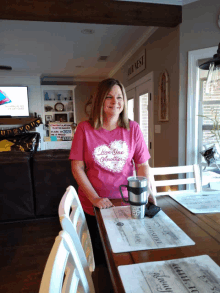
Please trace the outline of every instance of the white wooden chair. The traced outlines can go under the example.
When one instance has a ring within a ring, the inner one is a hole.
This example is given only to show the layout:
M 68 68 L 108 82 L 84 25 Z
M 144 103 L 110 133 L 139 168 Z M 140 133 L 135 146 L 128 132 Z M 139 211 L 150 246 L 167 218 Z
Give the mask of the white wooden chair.
M 82 208 L 81 204 L 76 191 L 73 186 L 69 186 L 66 190 L 65 194 L 63 196 L 59 205 L 59 217 L 62 228 L 69 233 L 76 247 L 77 251 L 79 255 L 84 269 L 86 273 L 93 272 L 95 268 L 95 264 L 92 245 L 90 235 L 87 224 L 84 212 Z
M 156 168 L 149 167 L 149 177 L 151 185 L 151 187 L 153 195 L 158 196 L 162 195 L 173 194 L 173 195 L 181 192 L 183 191 L 171 191 L 171 190 L 164 192 L 157 192 L 157 187 L 168 186 L 175 185 L 190 184 L 194 183 L 196 192 L 200 192 L 201 190 L 201 182 L 200 171 L 199 166 L 195 164 L 195 165 L 182 166 L 170 167 L 154 167 Z M 182 173 L 193 173 L 193 178 L 176 179 L 166 180 L 160 180 L 156 181 L 155 179 L 155 175 L 161 175 L 176 174 L 180 174 Z
M 75 246 L 69 234 L 65 231 L 61 231 L 57 237 L 51 251 L 46 264 L 41 282 L 40 289 L 39 293 L 73 293 L 78 292 L 91 293 L 95 293 L 93 283 L 91 278 L 87 279 L 78 254 Z M 67 266 L 67 262 L 72 264 Z

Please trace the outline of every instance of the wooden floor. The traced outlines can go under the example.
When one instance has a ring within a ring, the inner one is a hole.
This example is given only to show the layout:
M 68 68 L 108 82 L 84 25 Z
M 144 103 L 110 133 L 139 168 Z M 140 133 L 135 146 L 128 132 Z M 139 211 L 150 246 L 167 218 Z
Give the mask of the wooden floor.
M 29 220 L 20 222 L 6 223 L 0 223 L 0 292 L 9 293 L 35 293 L 39 292 L 40 283 L 45 265 L 56 236 L 57 236 L 61 228 L 58 217 L 54 218 L 41 219 L 33 220 Z M 109 274 L 107 268 L 103 266 L 97 267 L 93 278 L 96 292 L 112 292 L 112 288 Z

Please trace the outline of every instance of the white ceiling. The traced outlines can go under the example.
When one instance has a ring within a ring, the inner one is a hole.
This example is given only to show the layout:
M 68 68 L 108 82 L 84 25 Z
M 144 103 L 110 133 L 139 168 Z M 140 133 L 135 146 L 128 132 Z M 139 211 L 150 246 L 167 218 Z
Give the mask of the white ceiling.
M 12 66 L 13 71 L 0 71 L 0 75 L 15 75 L 64 76 L 73 77 L 79 80 L 98 80 L 106 77 L 117 71 L 127 60 L 147 39 L 156 29 L 152 27 L 144 27 L 116 25 L 85 24 L 73 23 L 64 23 L 28 21 L 0 20 L 0 65 L 5 65 Z M 141 2 L 153 2 L 162 3 L 175 2 L 179 5 L 180 0 L 157 1 L 138 1 Z M 106 62 L 99 62 L 97 61 L 100 56 L 109 56 Z M 83 34 L 81 31 L 85 29 L 93 30 L 94 34 Z M 193 2 L 197 0 L 186 0 Z
M 81 78 L 93 79 L 106 77 L 109 73 L 128 52 L 133 48 L 134 44 L 142 39 L 145 40 L 143 36 L 148 35 L 149 27 L 136 27 L 117 25 L 105 25 L 89 24 L 67 23 L 44 22 L 14 21 L 2 20 L 0 23 L 0 53 L 0 65 L 5 65 L 12 66 L 13 70 L 7 74 L 20 75 L 24 74 L 39 75 L 74 76 Z M 97 61 L 100 56 L 109 56 L 106 63 Z M 80 32 L 84 29 L 94 30 L 94 34 L 84 34 Z M 79 69 L 77 66 L 83 66 Z

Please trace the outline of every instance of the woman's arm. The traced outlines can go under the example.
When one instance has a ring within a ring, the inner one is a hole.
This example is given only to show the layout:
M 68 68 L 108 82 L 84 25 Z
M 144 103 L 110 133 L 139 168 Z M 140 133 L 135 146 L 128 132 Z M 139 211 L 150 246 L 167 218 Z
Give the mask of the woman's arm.
M 157 203 L 156 204 L 156 199 L 153 195 L 150 183 L 149 174 L 149 167 L 148 162 L 146 162 L 142 164 L 136 164 L 136 172 L 137 176 L 142 176 L 147 178 L 149 194 L 149 202 L 151 202 L 156 205 Z
M 83 161 L 72 160 L 71 163 L 71 167 L 72 173 L 75 179 L 82 190 L 83 192 L 91 202 L 93 205 L 99 208 L 108 208 L 112 206 L 114 206 L 108 198 L 100 198 L 90 182 L 85 172 L 85 165 Z

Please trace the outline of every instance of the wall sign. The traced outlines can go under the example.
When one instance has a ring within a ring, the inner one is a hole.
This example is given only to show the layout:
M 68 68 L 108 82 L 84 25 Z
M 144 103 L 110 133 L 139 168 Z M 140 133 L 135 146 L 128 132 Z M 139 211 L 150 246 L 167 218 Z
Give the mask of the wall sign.
M 37 127 L 42 123 L 41 118 L 37 118 L 37 119 L 22 126 L 16 127 L 18 128 L 13 128 L 0 130 L 0 138 L 3 137 L 7 137 L 19 135 L 25 133 L 26 133 L 32 130 L 36 127 Z
M 168 73 L 165 69 L 161 74 L 160 76 L 159 87 L 158 92 L 159 90 L 159 98 L 158 105 L 159 103 L 158 116 L 158 120 L 162 122 L 167 121 L 169 121 L 169 78 Z
M 146 53 L 145 48 L 137 57 L 133 63 L 128 66 L 127 73 L 128 79 L 130 79 L 142 71 L 146 68 Z
M 56 137 L 56 139 L 61 141 L 64 140 L 72 140 L 73 134 L 73 123 L 71 122 L 49 122 L 49 136 L 52 137 Z

